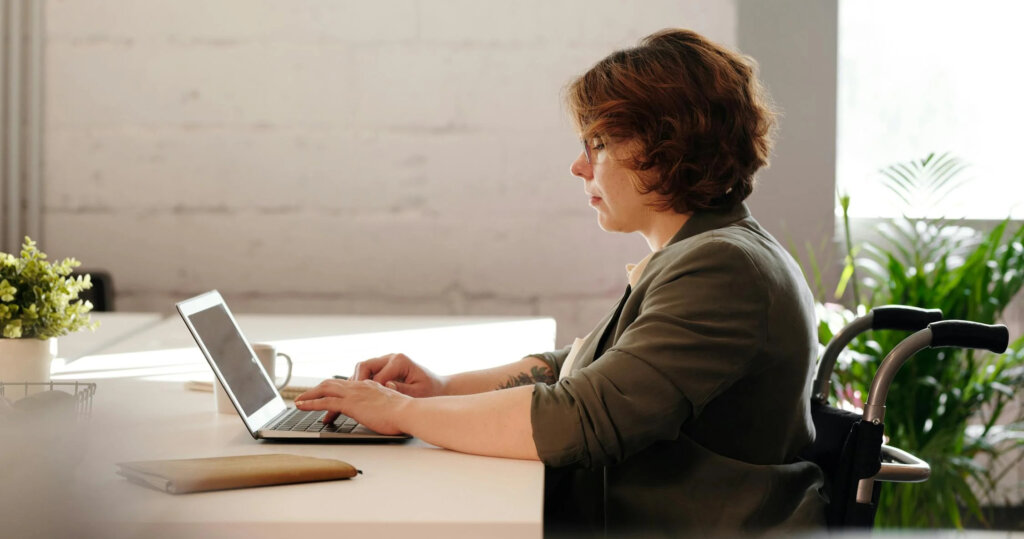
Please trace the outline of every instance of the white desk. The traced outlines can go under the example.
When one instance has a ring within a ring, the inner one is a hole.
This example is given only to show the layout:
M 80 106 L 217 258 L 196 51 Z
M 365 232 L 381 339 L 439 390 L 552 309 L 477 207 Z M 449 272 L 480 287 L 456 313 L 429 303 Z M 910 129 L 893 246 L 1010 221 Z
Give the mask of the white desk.
M 541 537 L 544 468 L 540 463 L 466 455 L 432 447 L 418 440 L 392 445 L 269 443 L 253 441 L 236 415 L 216 414 L 211 394 L 186 391 L 181 381 L 209 371 L 180 320 L 168 320 L 108 348 L 104 354 L 82 358 L 55 374 L 55 379 L 91 379 L 98 384 L 88 437 L 62 454 L 82 454 L 72 488 L 58 488 L 76 530 L 98 536 L 163 537 L 266 537 L 326 535 L 360 537 Z M 292 355 L 299 375 L 348 371 L 354 362 L 372 350 L 405 351 L 440 373 L 459 366 L 476 368 L 509 361 L 553 346 L 555 324 L 551 319 L 410 318 L 239 316 L 239 323 L 252 340 L 273 341 Z M 279 452 L 343 459 L 365 472 L 351 480 L 172 496 L 134 485 L 114 474 L 116 461 L 216 456 Z M 41 515 L 51 515 L 56 503 L 49 503 Z M 480 351 L 483 344 L 495 355 Z M 431 326 L 430 332 L 413 328 Z

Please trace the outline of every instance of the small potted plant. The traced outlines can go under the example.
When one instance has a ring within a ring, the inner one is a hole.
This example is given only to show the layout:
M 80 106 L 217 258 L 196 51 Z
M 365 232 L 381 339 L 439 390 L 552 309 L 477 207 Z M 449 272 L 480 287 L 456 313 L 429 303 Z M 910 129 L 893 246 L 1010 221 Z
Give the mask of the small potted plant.
M 34 241 L 26 237 L 19 257 L 0 251 L 0 383 L 34 382 L 49 382 L 51 363 L 56 356 L 57 338 L 82 329 L 93 330 L 99 325 L 91 321 L 89 314 L 93 304 L 78 298 L 78 293 L 92 287 L 89 275 L 71 276 L 73 269 L 81 264 L 71 257 L 52 264 L 46 260 L 46 254 L 38 250 Z

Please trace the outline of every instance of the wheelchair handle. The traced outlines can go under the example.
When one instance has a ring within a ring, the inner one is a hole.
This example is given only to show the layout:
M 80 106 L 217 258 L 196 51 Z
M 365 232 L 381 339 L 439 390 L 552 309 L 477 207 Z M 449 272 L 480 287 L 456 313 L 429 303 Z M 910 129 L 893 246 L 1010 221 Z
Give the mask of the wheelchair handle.
M 1009 334 L 1005 325 L 990 325 L 958 320 L 951 320 L 931 323 L 928 327 L 913 334 L 896 345 L 882 361 L 872 380 L 864 413 L 864 420 L 878 422 L 884 420 L 884 406 L 891 383 L 897 372 L 907 360 L 917 352 L 926 348 L 950 347 L 986 349 L 996 353 L 1003 353 L 1008 345 Z
M 939 309 L 924 309 L 913 307 L 894 305 L 879 306 L 872 309 L 873 317 L 872 329 L 891 329 L 911 331 L 915 331 L 926 328 L 929 324 L 943 320 L 943 312 Z
M 1004 353 L 1009 343 L 1009 333 L 1007 327 L 1003 325 L 988 325 L 974 322 L 957 320 L 950 320 L 929 324 L 932 334 L 932 347 L 954 347 L 984 349 L 997 353 Z
M 854 337 L 870 329 L 892 329 L 914 331 L 925 328 L 931 323 L 941 320 L 943 316 L 942 310 L 893 305 L 874 307 L 865 315 L 856 319 L 839 331 L 828 344 L 819 363 L 814 384 L 814 398 L 823 404 L 827 402 L 830 386 L 831 375 L 838 356 Z
M 966 321 L 952 320 L 932 323 L 897 344 L 883 360 L 872 380 L 864 412 L 863 419 L 875 423 L 883 422 L 887 394 L 892 381 L 898 371 L 909 358 L 919 351 L 931 347 L 935 348 L 942 347 L 977 348 L 989 350 L 996 353 L 1003 353 L 1008 345 L 1009 335 L 1006 325 L 989 325 Z M 870 504 L 874 478 L 859 480 L 857 498 L 859 502 L 864 495 Z M 896 470 L 898 476 L 909 469 L 899 466 Z

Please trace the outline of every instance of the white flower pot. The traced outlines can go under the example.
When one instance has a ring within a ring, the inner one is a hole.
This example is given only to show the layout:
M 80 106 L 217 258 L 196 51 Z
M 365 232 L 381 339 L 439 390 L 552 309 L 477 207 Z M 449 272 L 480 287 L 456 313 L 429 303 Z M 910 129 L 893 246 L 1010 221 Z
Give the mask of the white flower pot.
M 14 339 L 0 338 L 0 381 L 6 384 L 11 383 L 25 382 L 38 383 L 50 381 L 51 364 L 57 353 L 57 338 L 46 339 L 24 338 Z

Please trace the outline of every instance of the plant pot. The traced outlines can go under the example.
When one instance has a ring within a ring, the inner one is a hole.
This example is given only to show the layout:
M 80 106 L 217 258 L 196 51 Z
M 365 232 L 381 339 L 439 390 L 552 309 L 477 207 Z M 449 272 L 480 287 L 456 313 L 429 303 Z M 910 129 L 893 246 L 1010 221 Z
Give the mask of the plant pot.
M 46 339 L 24 338 L 14 339 L 0 338 L 0 382 L 7 384 L 20 382 L 41 383 L 50 381 L 51 364 L 57 353 L 57 338 Z

